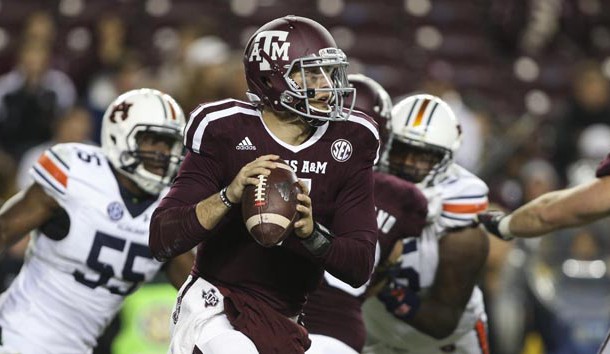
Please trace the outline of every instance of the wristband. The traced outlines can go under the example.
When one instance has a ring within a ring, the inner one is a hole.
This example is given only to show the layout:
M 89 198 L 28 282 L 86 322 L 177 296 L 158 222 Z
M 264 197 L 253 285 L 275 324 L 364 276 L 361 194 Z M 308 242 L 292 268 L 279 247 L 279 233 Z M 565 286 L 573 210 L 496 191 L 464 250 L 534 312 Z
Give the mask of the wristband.
M 334 237 L 334 236 L 327 228 L 320 224 L 314 221 L 314 229 L 311 235 L 305 239 L 301 239 L 301 242 L 305 248 L 315 256 L 320 256 L 324 254 L 330 246 Z
M 498 224 L 498 230 L 500 234 L 501 238 L 508 241 L 513 239 L 516 236 L 510 232 L 510 228 L 509 225 L 512 218 L 512 214 L 511 216 L 510 214 L 503 217 Z
M 224 205 L 228 208 L 233 208 L 231 207 L 235 204 L 231 202 L 230 202 L 226 194 L 227 190 L 227 187 L 225 187 L 219 192 L 220 199 Z

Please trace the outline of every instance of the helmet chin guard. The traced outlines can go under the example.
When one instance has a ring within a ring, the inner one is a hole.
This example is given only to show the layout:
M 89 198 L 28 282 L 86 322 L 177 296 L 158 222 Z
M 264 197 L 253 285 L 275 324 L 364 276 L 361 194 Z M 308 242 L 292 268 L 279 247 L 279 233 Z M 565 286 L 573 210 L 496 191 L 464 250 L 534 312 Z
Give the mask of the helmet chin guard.
M 102 149 L 113 167 L 120 173 L 128 177 L 142 190 L 151 195 L 158 195 L 165 187 L 169 185 L 177 173 L 182 158 L 183 148 L 182 142 L 185 123 L 185 117 L 183 111 L 173 98 L 159 91 L 151 89 L 140 89 L 127 92 L 121 95 L 109 106 L 104 115 L 102 126 Z M 138 138 L 140 133 L 145 133 L 163 136 L 170 144 L 170 151 L 168 155 L 161 152 L 149 151 L 142 151 L 138 143 Z M 160 175 L 147 170 L 145 166 L 145 161 L 153 161 L 157 164 L 163 164 L 164 173 Z

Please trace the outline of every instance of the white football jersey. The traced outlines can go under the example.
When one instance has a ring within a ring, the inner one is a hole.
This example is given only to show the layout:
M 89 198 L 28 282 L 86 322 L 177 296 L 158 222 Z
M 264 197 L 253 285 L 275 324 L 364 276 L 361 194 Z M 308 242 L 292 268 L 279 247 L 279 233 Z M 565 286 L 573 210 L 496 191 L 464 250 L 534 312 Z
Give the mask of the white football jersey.
M 163 264 L 153 259 L 148 247 L 149 220 L 160 199 L 151 200 L 136 211 L 134 206 L 129 210 L 130 201 L 123 201 L 117 180 L 100 148 L 82 144 L 71 143 L 57 145 L 46 151 L 32 168 L 30 173 L 35 181 L 60 204 L 70 218 L 67 234 L 44 227 L 34 232 L 28 248 L 23 268 L 8 290 L 0 297 L 0 326 L 2 330 L 2 343 L 0 351 L 17 352 L 24 354 L 37 353 L 90 353 L 100 335 L 119 309 L 125 296 L 135 290 L 142 282 L 151 280 Z
M 449 230 L 472 225 L 477 213 L 484 211 L 488 205 L 488 188 L 482 180 L 458 165 L 454 164 L 449 167 L 446 177 L 435 186 L 421 191 L 429 199 L 428 224 L 420 237 L 404 239 L 401 268 L 410 270 L 410 275 L 403 285 L 419 288 L 422 297 L 433 284 L 439 261 L 439 241 Z M 462 343 L 471 343 L 471 341 L 459 341 L 459 339 L 481 327 L 480 321 L 487 323 L 482 294 L 479 288 L 475 287 L 468 303 L 455 331 L 445 339 L 438 340 L 419 331 L 390 314 L 376 297 L 369 298 L 364 304 L 363 313 L 369 338 L 373 342 L 382 342 L 397 352 L 408 353 L 440 352 L 440 348 L 450 344 L 458 346 Z M 458 348 L 457 353 L 480 353 L 480 349 Z

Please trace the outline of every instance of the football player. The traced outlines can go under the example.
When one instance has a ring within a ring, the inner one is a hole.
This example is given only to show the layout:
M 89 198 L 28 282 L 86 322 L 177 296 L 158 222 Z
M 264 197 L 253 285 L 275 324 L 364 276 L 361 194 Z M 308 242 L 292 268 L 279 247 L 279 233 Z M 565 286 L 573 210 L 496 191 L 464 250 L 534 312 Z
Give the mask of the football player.
M 487 231 L 505 240 L 510 240 L 516 237 L 529 238 L 551 233 L 556 230 L 583 225 L 610 215 L 610 161 L 610 154 L 600 164 L 596 172 L 596 178 L 591 181 L 569 188 L 546 193 L 531 201 L 509 214 L 496 210 L 480 213 L 477 218 Z M 610 332 L 600 349 L 599 354 L 610 354 Z
M 150 218 L 160 199 L 175 175 L 182 158 L 182 130 L 185 124 L 184 114 L 173 98 L 156 90 L 139 88 L 121 95 L 109 106 L 102 120 L 102 147 L 73 143 L 55 145 L 42 154 L 30 171 L 35 183 L 5 203 L 0 214 L 0 253 L 29 232 L 33 231 L 23 268 L 11 286 L 0 298 L 0 352 L 29 354 L 54 353 L 91 353 L 104 329 L 120 308 L 124 299 L 144 282 L 151 280 L 164 264 L 153 258 L 147 244 Z M 177 287 L 187 278 L 194 259 L 188 252 L 164 265 L 169 278 Z
M 378 126 L 380 138 L 380 151 L 384 151 L 389 135 L 391 115 L 391 111 L 393 106 L 391 98 L 385 89 L 376 81 L 369 77 L 362 74 L 351 74 L 347 76 L 351 87 L 355 89 L 356 95 L 354 108 L 367 114 L 374 119 Z
M 361 312 L 362 303 L 366 297 L 367 284 L 358 288 L 354 288 L 338 279 L 327 271 L 319 288 L 310 295 L 304 309 L 304 321 L 313 344 L 306 354 L 356 354 L 362 351 L 366 337 L 366 333 Z M 420 234 L 425 224 L 427 208 L 427 200 L 414 184 L 388 174 L 376 172 L 374 176 L 375 184 L 375 202 L 377 211 L 378 241 L 375 264 L 386 268 L 396 261 L 402 250 L 402 243 L 396 241 L 409 236 L 414 237 Z M 392 103 L 388 94 L 381 85 L 369 77 L 360 74 L 348 75 L 349 83 L 357 90 L 354 108 L 367 114 L 378 123 L 381 137 L 385 136 L 384 131 L 390 122 Z
M 150 242 L 154 255 L 160 259 L 168 259 L 199 244 L 194 274 L 180 290 L 172 320 L 173 326 L 170 352 L 178 353 L 303 353 L 310 345 L 306 330 L 297 320 L 308 293 L 317 287 L 325 270 L 352 286 L 359 287 L 367 281 L 372 271 L 377 237 L 373 193 L 373 166 L 378 156 L 378 130 L 373 120 L 364 114 L 352 110 L 353 103 L 345 98 L 354 89 L 349 87 L 346 74 L 347 60 L 328 31 L 317 22 L 299 16 L 286 16 L 267 23 L 254 33 L 248 41 L 243 58 L 250 102 L 228 99 L 201 105 L 193 111 L 186 129 L 185 140 L 188 151 L 175 183 L 152 217 Z M 256 176 L 269 174 L 280 157 L 294 169 L 307 193 L 298 194 L 300 219 L 294 224 L 294 232 L 279 246 L 263 248 L 248 234 L 241 216 L 240 200 L 245 186 L 258 184 Z
M 488 189 L 485 183 L 468 171 L 453 162 L 454 155 L 460 144 L 461 132 L 458 121 L 449 106 L 438 97 L 422 94 L 408 97 L 402 100 L 392 109 L 391 136 L 381 162 L 381 168 L 400 178 L 417 184 L 427 199 L 428 205 L 427 223 L 420 237 L 402 239 L 402 253 L 398 265 L 377 275 L 386 278 L 385 284 L 378 293 L 367 300 L 362 309 L 368 335 L 364 353 L 465 353 L 474 354 L 488 353 L 486 318 L 481 290 L 475 284 L 488 255 L 488 240 L 486 234 L 475 225 L 476 214 L 486 210 Z M 390 194 L 388 203 L 402 203 Z

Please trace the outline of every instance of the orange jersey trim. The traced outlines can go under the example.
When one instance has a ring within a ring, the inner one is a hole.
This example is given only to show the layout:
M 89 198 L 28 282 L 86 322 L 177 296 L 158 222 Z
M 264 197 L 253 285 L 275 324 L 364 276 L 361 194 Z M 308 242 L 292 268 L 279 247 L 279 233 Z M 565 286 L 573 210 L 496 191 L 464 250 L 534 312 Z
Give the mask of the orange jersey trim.
M 489 345 L 487 336 L 487 332 L 485 326 L 485 324 L 479 319 L 476 323 L 475 325 L 475 329 L 477 334 L 477 337 L 481 351 L 484 354 L 488 354 L 490 353 L 489 349 Z
M 68 177 L 46 154 L 42 154 L 38 160 L 38 163 L 58 182 L 65 187 L 67 187 L 67 183 Z
M 471 213 L 469 214 L 481 212 L 486 210 L 488 206 L 488 201 L 483 203 L 471 204 L 443 204 L 443 211 L 454 213 L 464 214 Z

